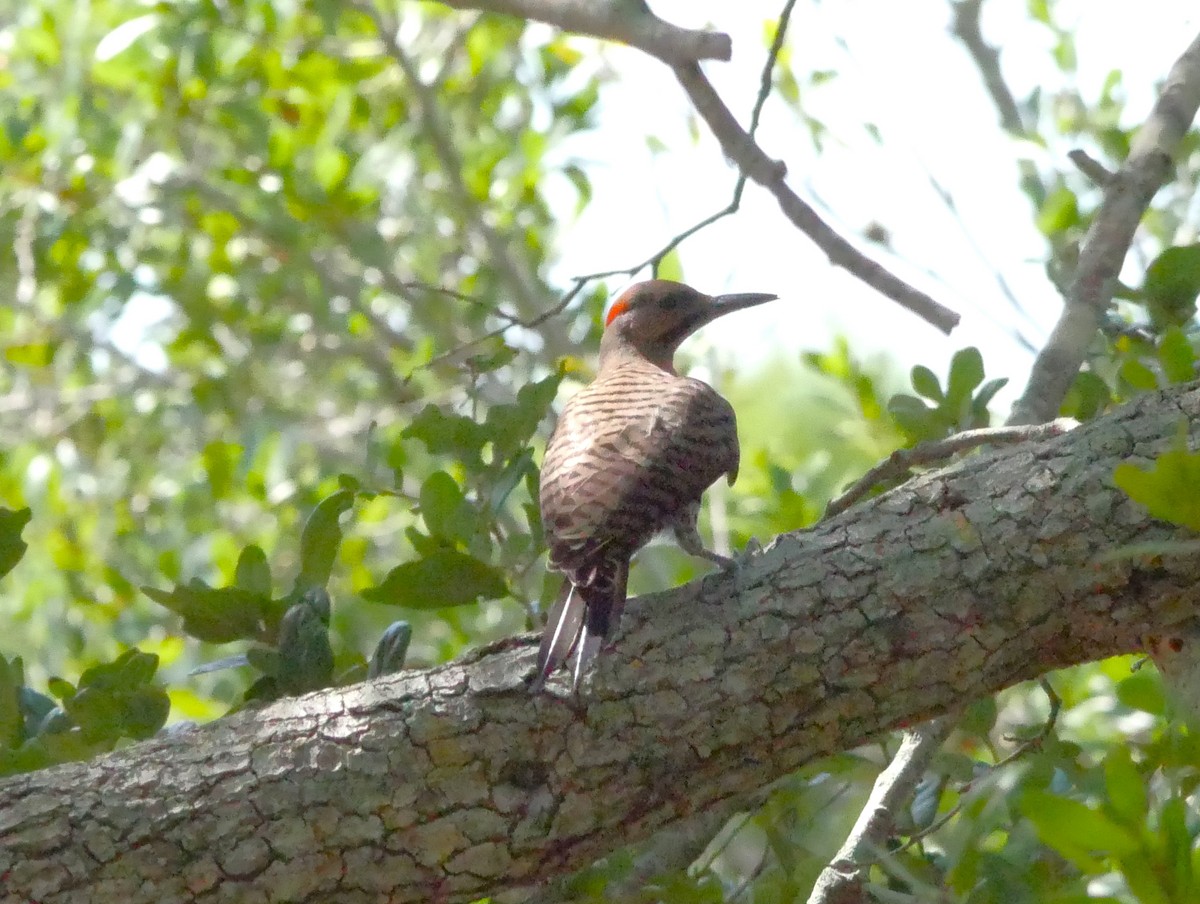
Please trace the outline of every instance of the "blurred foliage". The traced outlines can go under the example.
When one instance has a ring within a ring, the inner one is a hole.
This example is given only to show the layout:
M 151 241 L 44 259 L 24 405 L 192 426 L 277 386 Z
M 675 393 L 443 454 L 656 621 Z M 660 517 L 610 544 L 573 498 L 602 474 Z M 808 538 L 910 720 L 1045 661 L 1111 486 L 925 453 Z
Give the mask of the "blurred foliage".
M 914 366 L 911 373 L 912 388 L 925 400 L 903 393 L 894 395 L 889 401 L 888 410 L 903 432 L 909 444 L 945 438 L 954 433 L 990 426 L 991 420 L 988 407 L 996 395 L 1007 383 L 1007 377 L 984 381 L 984 367 L 981 354 L 975 347 L 959 350 L 953 357 L 944 388 L 932 371 L 923 365 Z
M 443 661 L 474 645 L 532 626 L 557 583 L 543 574 L 536 466 L 556 396 L 588 378 L 607 286 L 585 281 L 573 295 L 549 283 L 559 220 L 592 200 L 587 164 L 563 153 L 564 141 L 591 128 L 607 71 L 571 40 L 512 18 L 460 15 L 436 4 L 406 5 L 398 26 L 366 5 L 262 0 L 160 4 L 34 0 L 0 23 L 0 228 L 12 253 L 1 254 L 0 409 L 0 774 L 86 757 L 159 731 L 167 718 L 206 719 L 245 705 Z M 962 902 L 1184 902 L 1197 900 L 1196 738 L 1167 717 L 1159 675 L 1119 657 L 1050 676 L 1064 707 L 1051 733 L 1026 749 L 1049 712 L 1037 685 L 973 703 L 870 877 L 880 894 Z M 740 482 L 711 492 L 704 527 L 726 549 L 814 524 L 832 496 L 895 448 L 990 423 L 989 408 L 1005 379 L 988 379 L 978 350 L 961 349 L 943 379 L 923 365 L 910 371 L 911 394 L 883 361 L 864 361 L 842 340 L 830 348 L 727 373 L 714 358 L 706 375 L 735 403 L 744 444 Z M 1200 168 L 1198 136 L 1191 132 L 1137 239 L 1113 310 L 1062 408 L 1086 419 L 1138 393 L 1195 378 L 1200 260 L 1190 200 Z M 789 902 L 804 897 L 855 819 L 894 740 L 811 764 L 779 784 L 764 806 L 729 823 L 690 869 L 654 878 L 637 900 Z M 1072 32 L 1051 0 L 1026 4 L 1059 76 L 1017 100 L 1018 186 L 1046 243 L 1046 275 L 1065 290 L 1101 191 L 1064 159 L 1077 146 L 1114 169 L 1128 152 L 1133 128 L 1120 71 L 1081 85 Z M 1124 465 L 1114 479 L 1155 514 L 1195 527 L 1196 454 L 1182 447 L 1153 462 Z M 809 65 L 785 45 L 771 85 L 815 148 L 834 144 L 812 101 L 841 74 Z M 635 592 L 690 578 L 706 567 L 667 544 L 641 554 L 630 585 Z M 571 891 L 590 901 L 634 869 L 637 852 L 625 850 L 574 878 Z M 683 276 L 684 256 L 673 252 L 659 275 Z

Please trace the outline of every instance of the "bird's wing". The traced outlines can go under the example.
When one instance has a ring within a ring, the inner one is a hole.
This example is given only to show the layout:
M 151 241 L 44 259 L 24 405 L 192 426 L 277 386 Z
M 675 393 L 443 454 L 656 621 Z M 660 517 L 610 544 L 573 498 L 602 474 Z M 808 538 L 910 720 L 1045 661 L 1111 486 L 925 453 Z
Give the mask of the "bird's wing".
M 565 409 L 543 463 L 542 511 L 554 563 L 583 562 L 613 542 L 635 550 L 671 522 L 678 508 L 698 500 L 706 488 L 724 474 L 736 475 L 738 460 L 736 425 L 731 406 L 710 387 L 700 381 L 675 378 L 656 387 L 654 393 L 628 397 L 628 402 L 597 413 L 586 405 Z

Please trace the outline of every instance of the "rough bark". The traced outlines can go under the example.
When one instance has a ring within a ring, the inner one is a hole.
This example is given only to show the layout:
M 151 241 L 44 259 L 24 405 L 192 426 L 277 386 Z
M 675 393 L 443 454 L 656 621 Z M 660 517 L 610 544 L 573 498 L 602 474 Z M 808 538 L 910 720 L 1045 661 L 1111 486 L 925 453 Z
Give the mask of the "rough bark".
M 527 694 L 536 645 L 532 636 L 443 667 L 294 699 L 92 761 L 10 779 L 0 786 L 0 902 L 321 901 L 458 902 L 547 879 L 708 807 L 725 806 L 808 761 L 1054 668 L 1137 649 L 1142 636 L 1195 613 L 1200 591 L 1200 560 L 1180 555 L 1105 558 L 1130 543 L 1180 539 L 1186 532 L 1152 519 L 1111 484 L 1112 469 L 1122 460 L 1147 461 L 1170 445 L 1181 419 L 1200 443 L 1200 384 L 1150 395 L 1060 437 L 980 455 L 919 478 L 804 532 L 783 535 L 739 571 L 631 602 L 616 650 L 602 658 L 580 701 Z

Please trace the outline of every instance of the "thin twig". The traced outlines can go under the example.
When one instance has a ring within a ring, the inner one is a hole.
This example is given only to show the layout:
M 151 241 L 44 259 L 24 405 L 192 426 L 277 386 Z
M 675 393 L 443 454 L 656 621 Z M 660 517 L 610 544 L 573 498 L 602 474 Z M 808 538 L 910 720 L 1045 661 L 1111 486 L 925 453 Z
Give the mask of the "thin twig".
M 775 198 L 784 214 L 827 255 L 831 263 L 842 268 L 947 334 L 959 322 L 959 316 L 895 275 L 860 251 L 822 220 L 815 210 L 798 196 L 786 183 L 786 166 L 780 161 L 772 160 L 740 125 L 698 66 L 693 63 L 673 66 L 676 76 L 698 112 L 718 140 L 726 156 L 736 164 L 743 175 L 766 188 Z
M 1055 727 L 1061 710 L 1062 700 L 1046 679 L 1042 678 L 1038 682 L 1049 700 L 1050 710 L 1046 720 L 1036 735 L 1023 741 L 1015 750 L 991 766 L 987 772 L 992 773 L 1009 765 L 1040 745 Z M 961 798 L 948 811 L 926 827 L 911 835 L 908 840 L 890 853 L 896 855 L 919 843 L 942 828 L 961 811 L 964 802 Z
M 1068 159 L 1086 176 L 1097 186 L 1104 187 L 1110 184 L 1113 178 L 1113 173 L 1107 169 L 1104 165 L 1088 154 L 1085 150 L 1077 148 L 1068 152 Z
M 985 88 L 997 111 L 1001 127 L 1013 137 L 1024 138 L 1029 132 L 1017 101 L 1002 74 L 999 51 L 983 39 L 980 23 L 980 13 L 983 0 L 961 0 L 950 3 L 955 18 L 950 32 L 961 41 L 979 72 Z M 1047 189 L 1034 163 L 1028 159 L 1020 159 L 1018 163 L 1021 185 L 1036 207 L 1040 207 L 1047 197 Z
M 500 336 L 513 327 L 519 327 L 532 330 L 561 313 L 566 309 L 592 277 L 587 276 L 574 278 L 572 287 L 553 305 L 530 318 L 506 324 L 479 336 L 461 343 L 453 348 L 435 356 L 420 366 L 421 370 L 436 366 L 456 357 L 464 352 L 489 340 Z M 417 372 L 413 371 L 406 376 L 402 382 L 407 384 Z
M 482 10 L 540 21 L 571 32 L 624 43 L 669 63 L 707 59 L 730 60 L 732 52 L 732 43 L 728 35 L 718 32 L 683 29 L 657 18 L 643 2 L 620 2 L 616 0 L 473 0 L 467 3 L 460 0 L 441 0 L 445 5 L 458 9 Z
M 845 511 L 864 497 L 878 484 L 906 475 L 914 467 L 942 461 L 956 454 L 985 445 L 1007 445 L 1062 435 L 1078 424 L 1073 419 L 1063 418 L 1045 424 L 997 427 L 964 431 L 944 439 L 925 442 L 908 449 L 897 449 L 886 459 L 871 469 L 828 505 L 824 517 L 829 518 Z
M 631 276 L 648 267 L 655 272 L 664 258 L 689 238 L 722 219 L 738 212 L 747 180 L 745 173 L 739 172 L 730 201 L 725 207 L 697 222 L 674 237 L 646 259 L 628 268 L 599 271 L 580 278 L 599 279 L 615 276 Z M 771 92 L 774 68 L 783 46 L 796 0 L 787 0 L 780 14 L 774 36 L 765 61 L 760 78 L 760 86 L 753 106 L 748 135 L 754 137 L 760 124 L 762 111 Z

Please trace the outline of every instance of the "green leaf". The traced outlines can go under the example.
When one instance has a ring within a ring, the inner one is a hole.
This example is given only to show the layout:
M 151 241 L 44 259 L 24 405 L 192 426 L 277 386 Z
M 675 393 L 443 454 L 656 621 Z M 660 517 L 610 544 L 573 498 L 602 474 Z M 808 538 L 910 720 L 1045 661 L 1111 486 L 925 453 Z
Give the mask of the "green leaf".
M 51 364 L 61 343 L 55 342 L 51 343 L 31 343 L 20 345 L 12 345 L 4 347 L 4 356 L 7 361 L 15 365 L 33 368 L 45 367 Z
M 341 489 L 322 500 L 307 520 L 301 538 L 300 560 L 301 568 L 296 583 L 296 589 L 301 592 L 312 587 L 324 587 L 328 582 L 342 537 L 339 518 L 354 505 L 354 493 L 348 490 Z
M 922 365 L 917 365 L 912 368 L 911 375 L 911 381 L 914 389 L 920 395 L 935 402 L 943 401 L 944 395 L 937 378 L 930 369 Z
M 1118 859 L 1120 871 L 1134 896 L 1138 904 L 1172 904 L 1172 900 L 1163 887 L 1162 876 L 1143 851 L 1138 850 Z
M 109 663 L 103 663 L 89 668 L 83 672 L 77 685 L 79 689 L 90 687 L 108 690 L 136 687 L 150 682 L 156 672 L 159 660 L 157 655 L 143 652 L 135 648 L 126 651 Z
M 1166 248 L 1147 268 L 1141 294 L 1146 300 L 1153 321 L 1158 327 L 1183 326 L 1195 315 L 1197 298 L 1200 294 L 1200 244 Z
M 1046 199 L 1039 212 L 1036 225 L 1045 236 L 1052 237 L 1080 224 L 1080 217 L 1077 196 L 1069 189 L 1060 185 Z
M 197 578 L 185 585 L 178 585 L 171 592 L 144 586 L 140 589 L 150 598 L 183 617 L 185 631 L 198 639 L 213 643 L 224 643 L 257 637 L 262 633 L 266 609 L 263 599 L 238 587 L 212 588 Z
M 325 147 L 317 150 L 313 163 L 313 171 L 319 184 L 327 193 L 331 193 L 345 180 L 350 168 L 350 162 L 348 156 L 336 147 Z
M 888 401 L 888 412 L 907 437 L 910 443 L 945 435 L 946 429 L 941 422 L 937 411 L 916 397 L 904 394 L 896 394 Z
M 271 594 L 272 582 L 270 570 L 265 554 L 261 548 L 254 544 L 244 547 L 239 556 L 235 572 L 235 582 L 237 587 L 249 593 L 269 599 Z
M 462 552 L 448 549 L 441 549 L 426 554 L 423 558 L 403 564 L 391 570 L 381 585 L 363 591 L 363 597 L 369 601 L 416 608 L 436 608 L 474 603 L 481 598 L 497 598 L 509 594 L 503 573 L 494 567 Z
M 527 383 L 519 389 L 515 404 L 493 406 L 489 411 L 486 420 L 486 429 L 493 442 L 504 455 L 526 449 L 532 436 L 546 414 L 555 397 L 563 375 L 557 372 L 541 380 Z
M 421 487 L 419 498 L 420 513 L 429 532 L 433 535 L 466 542 L 475 531 L 475 514 L 469 505 L 456 481 L 443 470 L 432 474 Z
M 427 405 L 402 432 L 401 436 L 421 440 L 433 455 L 455 455 L 466 463 L 478 463 L 482 448 L 490 437 L 484 427 L 471 419 L 460 415 L 443 413 L 437 406 Z
M 1196 355 L 1184 332 L 1178 326 L 1172 326 L 1161 337 L 1158 348 L 1158 357 L 1167 378 L 1171 383 L 1182 383 L 1191 381 L 1196 376 Z
M 201 455 L 211 493 L 215 499 L 226 499 L 233 489 L 237 466 L 243 452 L 242 446 L 236 444 L 214 441 L 205 446 Z
M 28 547 L 21 537 L 21 532 L 32 516 L 29 507 L 14 511 L 0 506 L 0 576 L 7 574 L 20 560 Z
M 978 410 L 981 414 L 984 413 L 996 394 L 1009 382 L 1008 378 L 996 378 L 985 383 L 976 395 L 973 402 L 973 407 Z
M 534 470 L 532 449 L 525 449 L 510 461 L 492 486 L 489 507 L 492 512 L 500 512 L 508 497 L 525 476 Z
M 1145 820 L 1147 809 L 1147 799 L 1143 778 L 1133 763 L 1127 747 L 1119 745 L 1107 752 L 1104 763 L 1105 784 L 1109 803 L 1113 814 L 1119 822 L 1135 830 L 1140 829 Z
M 154 736 L 164 725 L 169 715 L 170 707 L 170 698 L 163 688 L 151 685 L 146 685 L 128 694 L 124 701 L 124 709 L 120 723 L 121 735 L 138 740 L 144 740 Z
M 1180 796 L 1174 793 L 1161 807 L 1159 818 L 1159 829 L 1163 844 L 1163 861 L 1171 867 L 1173 873 L 1175 900 L 1196 900 L 1195 876 L 1191 856 L 1192 834 L 1188 826 L 1188 803 Z
M 300 694 L 330 686 L 334 661 L 327 628 L 312 606 L 300 603 L 289 608 L 280 625 L 278 648 L 279 658 L 276 678 L 280 689 L 287 694 Z
M 984 381 L 984 368 L 981 354 L 976 347 L 967 347 L 956 352 L 952 359 L 946 389 L 946 408 L 955 415 L 971 397 L 973 390 Z
M 1151 469 L 1146 470 L 1125 461 L 1116 467 L 1113 477 L 1115 484 L 1135 501 L 1143 505 L 1153 517 L 1179 524 L 1200 531 L 1200 454 L 1177 449 L 1161 453 Z
M 1031 822 L 1043 843 L 1060 853 L 1085 873 L 1096 874 L 1104 871 L 1103 863 L 1093 855 L 1120 856 L 1131 853 L 1138 848 L 1137 836 L 1111 820 L 1098 810 L 1077 801 L 1034 789 L 1026 789 L 1020 799 L 1020 809 Z
M 1148 667 L 1144 667 L 1124 678 L 1116 686 L 1115 692 L 1118 701 L 1125 706 L 1159 716 L 1166 712 L 1166 703 L 1161 678 L 1156 671 Z
M 1081 371 L 1076 377 L 1060 409 L 1060 415 L 1067 417 L 1073 417 L 1081 421 L 1091 419 L 1106 408 L 1111 400 L 1111 394 L 1108 384 L 1092 371 Z
M 655 278 L 679 282 L 683 282 L 683 272 L 677 247 L 662 257 L 658 262 L 654 272 Z
M 1123 362 L 1119 370 L 1119 377 L 1135 390 L 1146 391 L 1151 391 L 1158 388 L 1158 380 L 1155 374 L 1145 364 L 1135 359 L 1129 359 Z
M 593 193 L 591 182 L 585 171 L 577 165 L 571 164 L 564 167 L 563 171 L 576 190 L 578 196 L 575 210 L 576 216 L 591 202 Z

